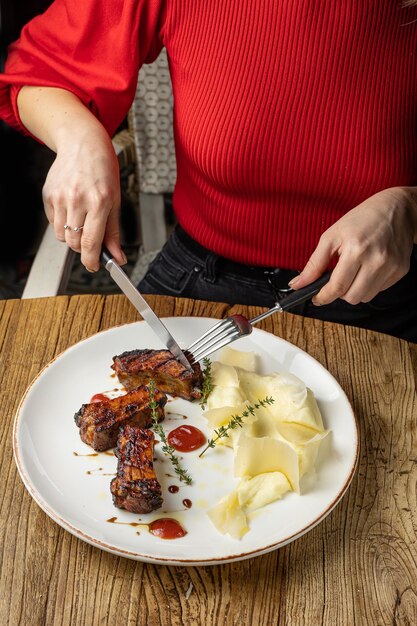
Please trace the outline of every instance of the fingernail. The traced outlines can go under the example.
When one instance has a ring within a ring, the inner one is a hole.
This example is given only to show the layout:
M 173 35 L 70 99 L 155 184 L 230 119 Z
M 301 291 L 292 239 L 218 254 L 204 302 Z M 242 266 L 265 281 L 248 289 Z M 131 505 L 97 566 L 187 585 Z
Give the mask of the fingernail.
M 295 286 L 299 280 L 300 278 L 300 276 L 297 276 L 295 277 L 289 281 L 288 286 L 291 287 Z
M 128 261 L 126 256 L 124 252 L 122 252 L 122 260 L 123 264 L 127 264 Z
M 312 301 L 313 305 L 317 306 L 319 306 L 317 307 L 322 306 L 322 303 L 318 301 L 317 302 L 315 298 L 313 298 Z
M 98 270 L 88 268 L 87 266 L 86 269 L 86 270 L 91 273 L 96 273 L 97 271 Z

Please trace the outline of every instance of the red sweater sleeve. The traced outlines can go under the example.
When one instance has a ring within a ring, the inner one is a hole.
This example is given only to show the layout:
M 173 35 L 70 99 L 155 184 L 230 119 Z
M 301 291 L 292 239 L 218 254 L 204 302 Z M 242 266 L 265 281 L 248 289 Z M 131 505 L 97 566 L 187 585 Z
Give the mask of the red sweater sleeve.
M 126 115 L 134 98 L 139 68 L 144 63 L 155 59 L 163 46 L 164 10 L 164 0 L 85 0 L 77 4 L 70 0 L 55 0 L 48 10 L 28 23 L 22 31 L 20 39 L 10 46 L 4 74 L 0 74 L 0 117 L 11 126 L 26 134 L 30 134 L 20 121 L 16 104 L 17 95 L 21 86 L 30 85 L 57 87 L 72 91 L 95 114 L 112 136 Z

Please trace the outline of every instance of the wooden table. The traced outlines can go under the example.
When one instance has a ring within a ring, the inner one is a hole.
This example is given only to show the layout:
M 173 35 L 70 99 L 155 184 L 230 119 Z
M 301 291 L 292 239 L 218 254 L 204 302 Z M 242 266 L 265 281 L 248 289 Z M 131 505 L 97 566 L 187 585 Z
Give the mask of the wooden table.
M 358 470 L 349 490 L 335 510 L 316 528 L 284 548 L 261 557 L 221 566 L 187 568 L 150 565 L 111 555 L 82 542 L 54 523 L 32 500 L 20 480 L 12 456 L 12 422 L 20 399 L 29 383 L 46 363 L 67 347 L 103 329 L 139 318 L 124 296 L 63 296 L 55 298 L 0 302 L 1 379 L 0 394 L 1 417 L 0 438 L 0 625 L 43 626 L 117 626 L 276 625 L 312 626 L 417 625 L 417 495 L 416 380 L 417 346 L 383 335 L 283 314 L 266 319 L 261 327 L 295 343 L 322 363 L 338 379 L 353 405 L 360 426 L 361 452 Z M 168 298 L 148 298 L 161 316 L 188 315 L 222 317 L 230 311 L 226 305 Z M 235 307 L 232 311 L 252 316 L 261 312 L 258 308 Z

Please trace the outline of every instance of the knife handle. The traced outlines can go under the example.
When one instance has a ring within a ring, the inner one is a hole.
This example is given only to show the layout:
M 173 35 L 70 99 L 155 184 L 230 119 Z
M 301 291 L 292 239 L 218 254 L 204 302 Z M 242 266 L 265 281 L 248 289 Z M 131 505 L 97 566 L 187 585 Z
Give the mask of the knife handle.
M 302 288 L 293 291 L 281 300 L 279 302 L 281 309 L 285 311 L 307 300 L 317 294 L 320 290 L 329 280 L 332 273 L 331 271 L 327 271 L 318 279 L 312 283 Z
M 102 259 L 104 266 L 108 265 L 106 264 L 113 259 L 113 257 L 106 247 L 102 246 L 101 258 Z

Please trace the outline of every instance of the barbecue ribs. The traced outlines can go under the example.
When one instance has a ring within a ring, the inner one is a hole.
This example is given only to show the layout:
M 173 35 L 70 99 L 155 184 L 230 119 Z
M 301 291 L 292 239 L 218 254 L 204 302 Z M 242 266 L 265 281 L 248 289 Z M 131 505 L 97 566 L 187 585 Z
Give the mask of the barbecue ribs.
M 139 349 L 125 352 L 114 357 L 112 368 L 116 373 L 120 382 L 128 389 L 133 389 L 139 385 L 148 383 L 150 379 L 154 379 L 156 385 L 160 390 L 173 396 L 178 396 L 187 400 L 200 399 L 202 394 L 203 377 L 199 363 L 193 364 L 193 373 L 188 370 L 167 350 Z M 191 357 L 190 353 L 184 355 Z
M 80 436 L 83 441 L 97 451 L 103 451 L 116 446 L 119 427 L 126 423 L 133 424 L 145 428 L 152 424 L 152 415 L 149 406 L 150 397 L 148 387 L 142 384 L 124 395 L 114 398 L 88 404 L 83 404 L 81 408 L 74 416 L 75 421 L 80 430 Z M 157 411 L 160 422 L 164 417 L 164 407 L 167 401 L 166 394 L 155 388 L 154 393 L 154 399 L 158 406 Z
M 115 506 L 134 513 L 145 514 L 159 508 L 162 504 L 161 486 L 158 481 L 153 467 L 154 435 L 152 431 L 134 425 L 126 424 L 120 428 L 115 454 L 118 458 L 117 475 L 111 482 L 110 488 Z

